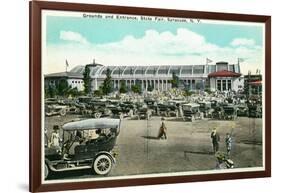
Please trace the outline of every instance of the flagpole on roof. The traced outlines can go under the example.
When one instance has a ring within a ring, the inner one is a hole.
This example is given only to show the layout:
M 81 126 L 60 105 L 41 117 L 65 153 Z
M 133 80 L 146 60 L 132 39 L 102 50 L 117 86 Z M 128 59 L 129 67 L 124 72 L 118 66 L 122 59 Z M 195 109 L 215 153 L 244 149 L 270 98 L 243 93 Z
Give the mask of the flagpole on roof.
M 65 62 L 67 63 L 65 63 L 66 69 L 65 71 L 67 72 L 67 68 L 69 67 L 69 62 L 68 64 L 67 58 Z
M 209 68 L 208 65 L 208 64 L 213 62 L 211 59 L 207 58 L 206 59 L 206 68 L 207 68 L 208 68 L 208 69 L 205 70 L 207 71 L 205 72 L 209 73 Z
M 243 58 L 238 58 L 238 63 L 237 61 L 238 66 L 238 70 L 240 74 L 240 62 L 244 62 L 245 59 Z

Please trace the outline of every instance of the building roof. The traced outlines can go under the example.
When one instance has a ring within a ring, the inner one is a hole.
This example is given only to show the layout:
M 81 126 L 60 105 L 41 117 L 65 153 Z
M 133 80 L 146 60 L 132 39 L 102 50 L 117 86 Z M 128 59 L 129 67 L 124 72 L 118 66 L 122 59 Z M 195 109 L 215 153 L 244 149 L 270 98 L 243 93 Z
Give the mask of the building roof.
M 262 81 L 258 80 L 257 81 L 253 81 L 248 83 L 248 84 L 257 86 L 262 84 Z
M 166 65 L 129 65 L 127 66 L 123 65 L 119 65 L 105 66 L 101 64 L 90 64 L 77 66 L 72 69 L 68 72 L 54 73 L 46 75 L 45 77 L 50 78 L 66 77 L 69 78 L 83 78 L 83 73 L 85 69 L 85 66 L 88 66 L 90 70 L 90 76 L 93 78 L 102 78 L 106 76 L 107 70 L 110 70 L 111 76 L 114 78 L 122 76 L 123 77 L 132 77 L 137 78 L 157 76 L 171 77 L 173 73 L 180 77 L 193 76 L 205 77 L 209 74 L 210 77 L 218 76 L 219 77 L 237 77 L 241 76 L 239 69 L 235 66 L 239 64 L 229 64 L 225 62 L 228 66 L 228 71 L 224 71 L 220 72 L 220 71 L 214 72 L 217 70 L 216 65 Z
M 82 73 L 68 72 L 60 72 L 58 73 L 53 73 L 45 75 L 46 78 L 63 78 L 61 77 L 70 78 L 79 78 L 79 79 L 83 78 L 83 77 Z
M 134 65 L 126 66 L 122 65 L 110 66 L 92 65 L 94 66 L 90 66 L 90 75 L 93 76 L 105 76 L 107 69 L 109 69 L 113 77 L 120 76 L 152 76 L 159 75 L 170 76 L 174 73 L 181 76 L 184 75 L 202 75 L 206 74 L 207 76 L 206 66 L 204 65 Z M 85 66 L 77 66 L 70 71 L 72 72 L 79 73 L 83 73 L 84 71 Z
M 220 71 L 214 72 L 209 74 L 208 77 L 240 77 L 241 75 L 242 74 L 226 70 L 222 70 Z

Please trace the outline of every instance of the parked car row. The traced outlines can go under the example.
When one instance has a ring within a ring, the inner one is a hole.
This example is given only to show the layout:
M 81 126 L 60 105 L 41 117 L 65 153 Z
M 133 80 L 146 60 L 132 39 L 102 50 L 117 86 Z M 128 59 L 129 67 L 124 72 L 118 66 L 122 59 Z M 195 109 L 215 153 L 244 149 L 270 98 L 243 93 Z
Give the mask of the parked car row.
M 246 100 L 245 96 L 236 95 L 224 97 L 220 95 L 215 96 L 193 95 L 189 97 L 175 98 L 169 98 L 162 99 L 151 96 L 145 96 L 147 97 L 138 96 L 138 98 L 130 98 L 125 100 L 118 98 L 98 98 L 86 96 L 82 96 L 75 99 L 57 99 L 53 98 L 45 99 L 45 110 L 46 116 L 60 115 L 64 116 L 67 114 L 78 114 L 95 118 L 106 117 L 124 117 L 128 116 L 131 117 L 136 116 L 140 119 L 148 119 L 152 116 L 172 117 L 183 118 L 183 120 L 187 120 L 192 121 L 205 118 L 209 118 L 221 120 L 233 120 L 240 116 L 262 118 L 262 106 L 260 101 L 251 99 L 252 100 Z

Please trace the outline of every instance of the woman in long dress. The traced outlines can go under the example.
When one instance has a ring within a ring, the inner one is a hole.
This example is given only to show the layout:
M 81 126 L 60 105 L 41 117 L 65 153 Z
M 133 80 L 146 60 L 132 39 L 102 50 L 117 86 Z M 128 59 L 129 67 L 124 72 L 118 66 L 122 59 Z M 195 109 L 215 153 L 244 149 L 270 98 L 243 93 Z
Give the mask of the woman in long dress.
M 54 125 L 52 134 L 51 135 L 51 146 L 57 148 L 61 149 L 60 148 L 59 142 L 60 140 L 59 134 L 58 130 L 59 132 L 59 127 L 58 125 Z
M 167 140 L 167 128 L 164 122 L 165 119 L 163 118 L 161 118 L 161 125 L 159 129 L 158 138 L 158 139 L 162 139 L 163 136 L 165 140 L 166 138 Z

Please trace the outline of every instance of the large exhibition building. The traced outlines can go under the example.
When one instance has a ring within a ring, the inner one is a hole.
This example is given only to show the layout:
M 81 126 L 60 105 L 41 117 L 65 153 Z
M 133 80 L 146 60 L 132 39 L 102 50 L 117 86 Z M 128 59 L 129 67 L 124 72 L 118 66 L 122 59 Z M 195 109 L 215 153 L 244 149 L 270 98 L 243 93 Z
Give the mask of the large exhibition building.
M 173 74 L 179 78 L 180 82 L 180 87 L 184 87 L 193 90 L 200 90 L 208 88 L 213 91 L 220 91 L 231 90 L 238 91 L 244 84 L 240 71 L 240 64 L 229 64 L 226 62 L 217 62 L 216 64 L 196 65 L 151 65 L 143 66 L 139 65 L 123 66 L 107 66 L 95 63 L 87 65 L 90 69 L 90 75 L 92 82 L 92 90 L 98 90 L 106 77 L 108 69 L 110 70 L 114 90 L 119 90 L 122 80 L 128 88 L 135 84 L 140 84 L 143 91 L 147 91 L 149 87 L 160 91 L 165 91 L 171 88 L 170 80 L 172 80 Z M 68 72 L 54 73 L 45 75 L 45 84 L 55 84 L 55 82 L 65 78 L 73 89 L 75 87 L 79 90 L 83 90 L 83 74 L 86 64 L 85 66 L 77 66 Z

